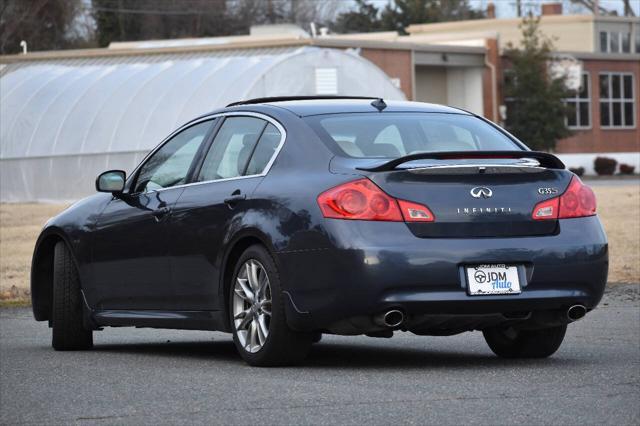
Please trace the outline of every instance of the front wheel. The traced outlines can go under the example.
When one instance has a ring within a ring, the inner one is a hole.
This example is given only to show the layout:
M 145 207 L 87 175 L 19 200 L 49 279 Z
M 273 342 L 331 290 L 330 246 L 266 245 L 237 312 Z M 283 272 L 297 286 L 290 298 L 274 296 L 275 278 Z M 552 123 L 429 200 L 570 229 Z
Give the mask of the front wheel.
M 53 293 L 52 320 L 52 345 L 55 350 L 78 350 L 89 349 L 93 347 L 93 332 L 85 328 L 83 324 L 83 304 L 79 276 L 69 250 L 64 242 L 58 242 L 54 249 Z
M 483 334 L 486 341 L 493 352 L 500 357 L 507 358 L 545 358 L 550 356 L 558 350 L 565 336 L 567 325 L 534 330 L 518 330 L 511 327 L 494 327 L 483 330 Z
M 268 251 L 263 246 L 255 245 L 248 248 L 242 255 L 236 265 L 230 291 L 230 321 L 233 334 L 233 339 L 239 353 L 248 364 L 255 366 L 271 366 L 292 364 L 303 360 L 309 351 L 313 338 L 312 334 L 297 332 L 290 329 L 286 322 L 282 289 L 276 265 Z

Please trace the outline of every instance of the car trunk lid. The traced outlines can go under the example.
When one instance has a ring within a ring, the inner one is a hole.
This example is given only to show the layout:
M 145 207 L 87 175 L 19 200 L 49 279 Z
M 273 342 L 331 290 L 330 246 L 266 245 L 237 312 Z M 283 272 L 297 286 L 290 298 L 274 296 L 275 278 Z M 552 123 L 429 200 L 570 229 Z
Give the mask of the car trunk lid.
M 542 201 L 559 196 L 569 185 L 572 175 L 559 167 L 544 167 L 536 159 L 508 158 L 463 158 L 423 159 L 396 166 L 390 170 L 370 171 L 380 167 L 380 160 L 343 159 L 332 162 L 333 172 L 360 171 L 388 194 L 396 198 L 422 204 L 428 207 L 435 217 L 435 222 L 415 222 L 406 224 L 416 237 L 427 238 L 512 237 L 550 235 L 558 231 L 558 220 L 534 220 L 532 215 L 535 205 Z

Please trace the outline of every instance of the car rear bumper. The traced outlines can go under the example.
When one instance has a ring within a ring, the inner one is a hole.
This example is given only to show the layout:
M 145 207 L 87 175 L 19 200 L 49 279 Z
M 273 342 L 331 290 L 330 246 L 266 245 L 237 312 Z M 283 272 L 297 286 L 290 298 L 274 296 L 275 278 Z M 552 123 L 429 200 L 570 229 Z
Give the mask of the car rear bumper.
M 580 304 L 592 309 L 598 304 L 603 294 L 608 272 L 608 249 L 607 240 L 598 218 L 594 217 L 560 220 L 560 232 L 556 235 L 537 237 L 453 239 L 415 238 L 404 223 L 326 220 L 325 228 L 333 247 L 276 252 L 286 292 L 288 321 L 292 327 L 303 330 L 320 329 L 336 329 L 335 325 L 354 318 L 367 318 L 393 308 L 401 309 L 409 319 L 431 315 L 480 317 L 484 315 L 566 310 L 570 306 Z M 502 263 L 523 265 L 526 277 L 520 295 L 472 296 L 467 294 L 465 281 L 462 273 L 464 265 Z

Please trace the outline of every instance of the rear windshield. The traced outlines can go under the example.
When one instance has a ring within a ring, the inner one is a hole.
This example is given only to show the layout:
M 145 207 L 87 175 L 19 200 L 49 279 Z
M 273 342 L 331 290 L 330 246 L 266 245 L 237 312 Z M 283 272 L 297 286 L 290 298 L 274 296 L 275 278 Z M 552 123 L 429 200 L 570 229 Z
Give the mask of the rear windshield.
M 307 121 L 335 153 L 358 158 L 395 158 L 416 153 L 446 151 L 489 151 L 522 150 L 522 148 L 504 134 L 492 126 L 473 116 L 458 114 L 436 113 L 364 113 L 360 114 L 334 114 L 306 117 Z

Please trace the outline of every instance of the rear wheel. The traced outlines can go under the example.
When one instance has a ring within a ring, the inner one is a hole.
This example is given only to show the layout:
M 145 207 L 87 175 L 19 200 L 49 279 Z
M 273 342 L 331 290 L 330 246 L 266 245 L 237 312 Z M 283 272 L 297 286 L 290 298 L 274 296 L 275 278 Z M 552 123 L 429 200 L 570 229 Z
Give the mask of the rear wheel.
M 52 321 L 52 345 L 55 350 L 77 350 L 90 349 L 93 345 L 93 332 L 84 328 L 83 321 L 83 304 L 78 273 L 70 253 L 64 242 L 57 242 L 54 251 L 54 263 Z
M 567 325 L 563 325 L 555 327 L 533 330 L 517 330 L 511 327 L 506 328 L 502 327 L 494 327 L 483 331 L 484 337 L 491 350 L 497 355 L 504 358 L 542 358 L 549 357 L 558 350 L 565 336 Z
M 312 342 L 312 334 L 292 331 L 286 323 L 281 287 L 275 263 L 266 249 L 256 244 L 247 249 L 241 256 L 236 265 L 230 292 L 230 318 L 234 342 L 242 358 L 252 366 L 271 366 L 292 364 L 305 358 Z

